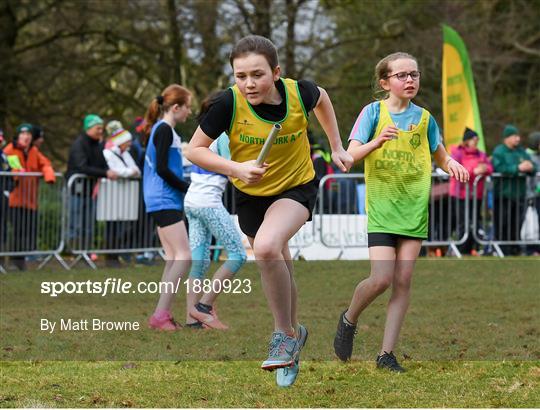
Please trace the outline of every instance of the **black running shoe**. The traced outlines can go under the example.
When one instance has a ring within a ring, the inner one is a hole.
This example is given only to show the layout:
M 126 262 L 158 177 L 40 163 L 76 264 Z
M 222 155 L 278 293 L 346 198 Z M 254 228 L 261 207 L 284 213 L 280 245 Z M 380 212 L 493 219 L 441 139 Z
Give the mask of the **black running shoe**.
M 376 362 L 377 364 L 377 368 L 384 368 L 394 372 L 402 373 L 406 371 L 403 367 L 400 366 L 393 352 L 387 353 L 389 352 L 384 352 L 384 354 L 377 356 Z
M 356 325 L 350 325 L 344 322 L 344 316 L 346 312 L 345 310 L 340 316 L 335 337 L 334 342 L 334 347 L 335 353 L 339 359 L 343 361 L 347 361 L 351 359 L 353 348 L 353 339 L 357 332 L 357 328 Z
M 188 328 L 195 329 L 203 329 L 205 328 L 202 322 L 198 321 L 191 323 L 186 323 L 186 327 Z

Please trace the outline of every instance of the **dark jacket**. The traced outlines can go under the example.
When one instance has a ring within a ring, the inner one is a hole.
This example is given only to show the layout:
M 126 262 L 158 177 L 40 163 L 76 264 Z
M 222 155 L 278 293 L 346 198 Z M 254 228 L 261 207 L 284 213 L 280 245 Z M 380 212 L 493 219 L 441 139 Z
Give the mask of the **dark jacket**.
M 85 133 L 83 133 L 77 137 L 70 149 L 68 161 L 68 166 L 66 174 L 66 180 L 67 182 L 72 174 L 81 173 L 90 176 L 101 177 L 105 177 L 108 169 L 107 163 L 103 155 L 104 143 L 91 138 Z
M 524 174 L 521 174 L 518 168 L 521 161 L 528 160 L 532 162 L 531 158 L 527 153 L 523 147 L 519 146 L 514 149 L 510 149 L 504 144 L 500 144 L 493 151 L 492 161 L 495 171 L 501 173 L 506 177 L 501 180 L 495 179 L 495 193 L 505 198 L 516 200 L 524 199 L 526 195 L 526 179 Z M 536 167 L 532 172 L 536 172 Z

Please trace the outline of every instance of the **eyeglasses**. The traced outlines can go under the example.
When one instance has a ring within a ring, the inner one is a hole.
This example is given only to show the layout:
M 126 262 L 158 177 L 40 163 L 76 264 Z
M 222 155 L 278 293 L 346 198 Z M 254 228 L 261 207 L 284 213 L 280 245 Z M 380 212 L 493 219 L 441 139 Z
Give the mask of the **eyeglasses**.
M 409 76 L 410 76 L 412 80 L 418 80 L 420 77 L 420 71 L 412 71 L 410 72 L 401 72 L 390 75 L 389 74 L 386 78 L 388 79 L 394 76 L 400 81 L 405 82 Z

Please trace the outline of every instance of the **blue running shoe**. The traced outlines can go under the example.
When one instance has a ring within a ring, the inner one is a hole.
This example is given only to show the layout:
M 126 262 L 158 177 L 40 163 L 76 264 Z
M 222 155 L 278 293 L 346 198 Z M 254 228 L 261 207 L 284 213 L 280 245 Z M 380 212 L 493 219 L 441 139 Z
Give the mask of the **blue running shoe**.
M 276 374 L 276 382 L 279 387 L 288 387 L 295 383 L 299 370 L 299 365 L 300 353 L 306 342 L 308 335 L 308 331 L 303 325 L 299 325 L 298 333 L 298 353 L 295 361 L 293 365 L 289 367 L 282 368 L 278 368 Z
M 296 338 L 288 336 L 282 332 L 274 332 L 270 343 L 268 359 L 262 363 L 261 368 L 264 370 L 272 371 L 278 368 L 288 367 L 294 364 L 296 356 L 298 355 L 297 340 Z

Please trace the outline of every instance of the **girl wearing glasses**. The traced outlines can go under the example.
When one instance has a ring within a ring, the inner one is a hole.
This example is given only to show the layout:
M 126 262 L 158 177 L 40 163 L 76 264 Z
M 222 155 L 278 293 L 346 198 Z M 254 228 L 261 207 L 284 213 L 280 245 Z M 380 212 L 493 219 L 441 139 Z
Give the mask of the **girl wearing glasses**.
M 362 311 L 391 285 L 392 291 L 388 305 L 384 335 L 381 349 L 376 359 L 377 367 L 399 372 L 404 372 L 393 353 L 409 303 L 411 282 L 414 265 L 421 248 L 422 240 L 428 237 L 428 203 L 431 185 L 431 154 L 439 167 L 461 182 L 466 182 L 469 176 L 464 167 L 450 157 L 441 142 L 437 123 L 428 111 L 410 102 L 418 93 L 420 82 L 420 73 L 416 59 L 407 53 L 399 52 L 384 57 L 375 67 L 375 86 L 379 99 L 363 108 L 350 134 L 348 151 L 355 161 L 365 160 L 365 177 L 367 189 L 366 206 L 368 217 L 368 244 L 371 263 L 371 274 L 357 285 L 349 306 L 340 316 L 334 343 L 335 354 L 344 361 L 351 359 L 358 318 Z

